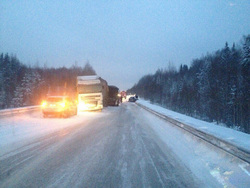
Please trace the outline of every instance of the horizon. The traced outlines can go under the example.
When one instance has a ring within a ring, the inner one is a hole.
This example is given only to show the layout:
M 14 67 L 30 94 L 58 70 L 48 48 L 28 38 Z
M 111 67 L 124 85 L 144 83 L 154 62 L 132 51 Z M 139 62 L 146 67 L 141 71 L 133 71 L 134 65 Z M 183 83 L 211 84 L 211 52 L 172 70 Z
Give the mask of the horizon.
M 4 53 L 15 54 L 18 59 L 27 66 L 45 66 L 54 68 L 65 67 L 69 68 L 75 64 L 82 68 L 88 61 L 99 76 L 106 79 L 111 85 L 116 85 L 123 90 L 131 88 L 142 76 L 155 73 L 158 69 L 167 68 L 170 63 L 178 69 L 181 64 L 191 65 L 192 60 L 214 52 L 224 47 L 227 41 L 230 47 L 234 44 L 239 44 L 244 35 L 248 35 L 250 30 L 250 3 L 238 0 L 208 1 L 189 1 L 185 0 L 168 2 L 164 1 L 114 1 L 84 1 L 78 0 L 73 2 L 69 1 L 20 1 L 13 3 L 6 0 L 0 3 L 0 16 L 1 20 L 0 27 L 0 51 Z

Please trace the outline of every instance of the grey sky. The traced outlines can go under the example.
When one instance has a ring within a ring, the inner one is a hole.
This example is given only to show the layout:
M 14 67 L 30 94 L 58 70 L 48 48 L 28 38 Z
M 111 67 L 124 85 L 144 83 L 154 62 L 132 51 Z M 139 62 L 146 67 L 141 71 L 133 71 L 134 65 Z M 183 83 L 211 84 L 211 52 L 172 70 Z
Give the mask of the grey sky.
M 191 60 L 209 52 L 212 52 L 223 47 L 226 41 L 231 46 L 233 42 L 239 42 L 242 36 L 250 33 L 250 0 L 244 0 L 172 0 L 152 1 L 143 0 L 139 1 L 99 0 L 82 1 L 78 0 L 71 1 L 61 0 L 20 0 L 16 1 L 0 0 L 0 52 L 15 54 L 23 63 L 33 65 L 39 62 L 40 67 L 45 64 L 49 67 L 71 66 L 77 61 L 78 65 L 84 65 L 88 60 L 100 76 L 107 80 L 109 84 L 116 85 L 122 89 L 127 89 L 133 86 L 143 75 L 154 72 L 159 68 L 166 68 L 170 62 L 178 67 L 182 64 L 190 64 Z

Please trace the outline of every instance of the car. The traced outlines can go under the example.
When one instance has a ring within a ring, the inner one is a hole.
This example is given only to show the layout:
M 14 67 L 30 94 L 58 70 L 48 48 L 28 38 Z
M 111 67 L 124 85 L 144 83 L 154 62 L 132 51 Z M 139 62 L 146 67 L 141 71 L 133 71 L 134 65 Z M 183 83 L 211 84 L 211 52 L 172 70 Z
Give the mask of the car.
M 130 97 L 129 100 L 129 102 L 136 102 L 136 98 L 134 97 Z
M 70 97 L 66 96 L 49 96 L 46 100 L 42 102 L 42 107 L 43 117 L 45 118 L 49 116 L 57 116 L 66 118 L 73 115 L 77 115 L 77 102 L 71 99 Z

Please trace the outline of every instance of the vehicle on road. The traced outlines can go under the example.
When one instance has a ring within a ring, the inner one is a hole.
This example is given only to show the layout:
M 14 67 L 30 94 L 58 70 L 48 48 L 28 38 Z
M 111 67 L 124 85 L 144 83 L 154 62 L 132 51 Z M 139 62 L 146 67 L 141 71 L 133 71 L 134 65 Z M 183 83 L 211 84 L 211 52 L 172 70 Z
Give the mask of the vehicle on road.
M 66 118 L 73 115 L 77 115 L 77 102 L 67 96 L 48 96 L 46 100 L 42 102 L 42 107 L 43 117 L 45 118 L 49 116 L 57 116 Z
M 129 102 L 136 102 L 137 99 L 134 97 L 130 97 L 129 100 Z
M 118 87 L 114 86 L 108 86 L 109 88 L 108 101 L 108 105 L 111 106 L 119 106 L 120 102 L 119 89 Z
M 126 91 L 121 91 L 120 95 L 121 99 L 121 103 L 124 99 L 125 101 L 127 97 L 127 95 Z
M 106 81 L 100 77 L 96 75 L 91 75 L 93 76 L 78 76 L 77 79 L 77 87 L 78 103 L 78 108 L 80 111 L 89 110 L 101 110 L 108 105 L 108 85 Z

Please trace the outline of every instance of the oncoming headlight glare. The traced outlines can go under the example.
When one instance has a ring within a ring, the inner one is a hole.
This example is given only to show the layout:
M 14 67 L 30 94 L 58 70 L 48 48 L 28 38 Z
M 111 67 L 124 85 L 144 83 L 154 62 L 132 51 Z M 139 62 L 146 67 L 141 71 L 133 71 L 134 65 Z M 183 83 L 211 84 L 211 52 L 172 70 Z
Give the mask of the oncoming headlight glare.
M 61 107 L 63 107 L 63 108 L 67 105 L 65 104 L 67 103 L 64 102 L 60 103 Z
M 78 103 L 78 108 L 81 110 L 86 110 L 87 108 L 84 102 L 85 101 L 82 101 Z
M 42 102 L 42 107 L 45 107 L 47 104 L 47 102 L 45 101 Z

